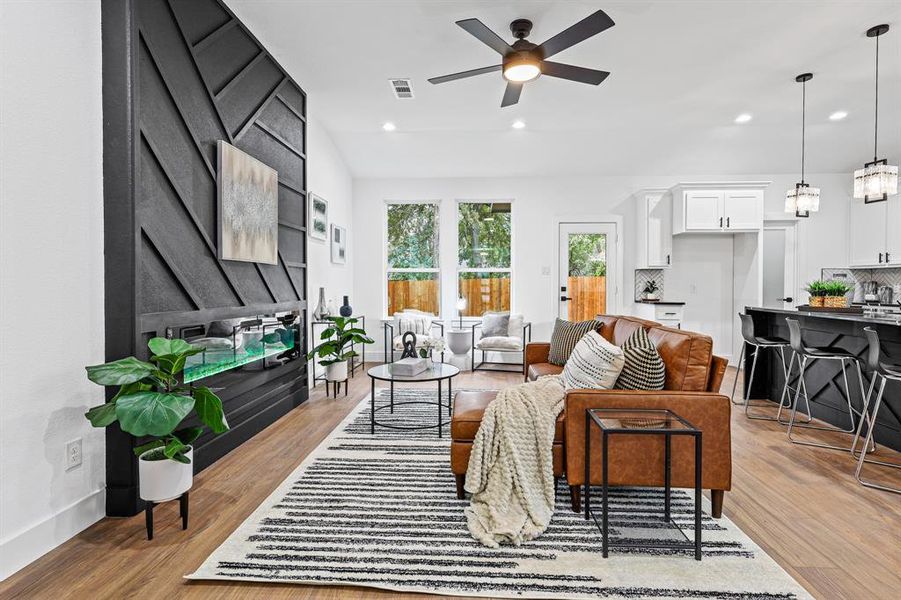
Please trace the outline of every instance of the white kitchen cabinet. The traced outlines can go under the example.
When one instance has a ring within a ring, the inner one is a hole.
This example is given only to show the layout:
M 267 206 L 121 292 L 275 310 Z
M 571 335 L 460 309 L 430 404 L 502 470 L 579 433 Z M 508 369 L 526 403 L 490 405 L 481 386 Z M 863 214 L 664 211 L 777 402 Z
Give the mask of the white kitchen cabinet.
M 673 189 L 673 234 L 711 232 L 716 233 L 749 232 L 759 231 L 762 227 L 764 199 L 764 189 L 770 182 L 737 182 L 733 183 L 683 183 Z
M 895 266 L 901 264 L 901 209 L 901 200 L 894 196 L 890 201 L 867 204 L 861 199 L 851 199 L 849 225 L 850 229 L 849 260 L 849 267 L 877 267 Z
M 723 215 L 725 219 L 724 227 L 729 230 L 759 230 L 762 226 L 763 192 L 759 190 L 725 190 L 724 197 Z
M 679 329 L 683 320 L 684 304 L 680 303 L 656 302 L 658 303 L 642 302 L 636 302 L 633 306 L 633 315 L 640 318 L 657 322 L 668 327 Z
M 684 198 L 685 230 L 722 230 L 722 215 L 723 191 L 685 191 Z
M 886 250 L 888 254 L 887 261 L 890 266 L 901 266 L 901 195 L 892 196 L 888 201 L 886 227 Z
M 669 194 L 664 190 L 642 192 L 638 194 L 637 219 L 637 253 L 636 268 L 669 268 L 672 264 L 672 204 Z

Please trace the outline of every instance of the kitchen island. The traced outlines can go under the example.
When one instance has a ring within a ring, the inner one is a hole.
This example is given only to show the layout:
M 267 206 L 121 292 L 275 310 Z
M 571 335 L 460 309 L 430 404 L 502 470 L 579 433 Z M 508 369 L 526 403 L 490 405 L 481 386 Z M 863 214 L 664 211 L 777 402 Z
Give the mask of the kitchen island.
M 793 310 L 759 307 L 746 307 L 745 312 L 753 317 L 756 336 L 790 338 L 786 317 L 795 318 L 800 322 L 805 344 L 809 346 L 836 346 L 852 352 L 865 362 L 868 345 L 863 329 L 870 326 L 879 333 L 884 362 L 901 363 L 901 315 L 886 317 L 874 317 L 854 313 Z M 847 405 L 843 397 L 844 387 L 839 360 L 809 361 L 805 376 L 806 387 L 810 395 L 811 410 L 814 417 L 843 428 L 848 428 Z M 886 385 L 882 408 L 876 425 L 875 436 L 877 443 L 901 451 L 901 385 L 890 380 Z M 752 399 L 765 398 L 777 403 L 783 391 L 784 376 L 777 352 L 765 351 L 760 354 L 751 395 Z M 857 409 L 862 405 L 856 370 L 850 368 L 847 375 L 853 404 Z M 751 360 L 746 350 L 744 369 L 745 384 L 751 371 Z M 797 385 L 799 369 L 796 361 L 791 378 L 791 386 Z M 864 391 L 869 390 L 869 375 L 864 369 Z M 790 352 L 786 352 L 786 362 L 790 357 Z

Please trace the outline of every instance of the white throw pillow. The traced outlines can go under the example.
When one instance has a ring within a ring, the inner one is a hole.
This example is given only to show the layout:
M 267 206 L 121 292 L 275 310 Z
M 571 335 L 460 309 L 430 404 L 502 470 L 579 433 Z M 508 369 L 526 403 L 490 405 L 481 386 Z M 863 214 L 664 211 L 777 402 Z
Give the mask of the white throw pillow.
M 418 311 L 412 312 L 408 311 L 405 311 L 394 314 L 394 325 L 396 333 L 401 334 L 410 331 L 418 336 L 430 334 L 431 326 L 434 319 L 432 315 Z
M 521 314 L 511 314 L 508 329 L 508 336 L 522 338 L 523 334 L 524 316 Z
M 562 375 L 566 390 L 579 389 L 612 389 L 623 368 L 625 361 L 624 353 L 620 348 L 610 343 L 597 332 L 593 330 L 585 334 L 574 347 L 566 363 Z

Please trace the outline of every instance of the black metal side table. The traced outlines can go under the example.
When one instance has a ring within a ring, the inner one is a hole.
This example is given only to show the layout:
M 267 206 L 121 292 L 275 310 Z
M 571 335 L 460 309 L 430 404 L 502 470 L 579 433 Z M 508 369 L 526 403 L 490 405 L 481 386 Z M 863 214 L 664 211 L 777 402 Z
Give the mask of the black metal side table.
M 591 425 L 596 425 L 601 431 L 602 491 L 602 522 L 599 526 L 602 536 L 602 555 L 607 559 L 609 547 L 640 548 L 694 549 L 694 559 L 701 561 L 701 485 L 702 463 L 702 433 L 690 423 L 670 410 L 662 409 L 590 409 L 586 411 L 585 434 L 585 471 L 584 494 L 585 501 L 584 516 L 585 520 L 593 519 L 599 525 L 590 508 L 590 489 Z M 664 511 L 664 522 L 669 523 L 685 538 L 685 542 L 659 543 L 624 543 L 610 544 L 609 539 L 609 489 L 608 440 L 611 435 L 663 435 L 665 440 L 664 475 L 665 500 Z M 671 500 L 671 438 L 675 435 L 686 435 L 694 438 L 695 460 L 694 542 L 690 541 L 683 531 L 671 518 L 670 510 Z

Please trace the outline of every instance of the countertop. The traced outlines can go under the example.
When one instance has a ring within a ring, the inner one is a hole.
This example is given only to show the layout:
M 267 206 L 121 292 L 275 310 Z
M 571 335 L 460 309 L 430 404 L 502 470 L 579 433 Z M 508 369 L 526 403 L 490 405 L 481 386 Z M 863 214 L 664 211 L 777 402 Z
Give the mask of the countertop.
M 685 302 L 681 301 L 675 301 L 653 300 L 647 300 L 641 299 L 639 300 L 635 300 L 636 303 L 644 304 L 657 305 L 674 305 L 682 306 L 686 304 Z
M 893 325 L 901 327 L 901 314 L 879 317 L 870 316 L 862 314 L 821 311 L 792 310 L 764 307 L 758 307 L 746 306 L 745 311 L 752 311 L 767 312 L 777 314 L 783 314 L 789 316 L 801 316 L 805 317 L 857 322 L 884 325 Z

